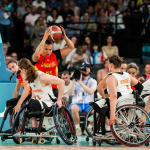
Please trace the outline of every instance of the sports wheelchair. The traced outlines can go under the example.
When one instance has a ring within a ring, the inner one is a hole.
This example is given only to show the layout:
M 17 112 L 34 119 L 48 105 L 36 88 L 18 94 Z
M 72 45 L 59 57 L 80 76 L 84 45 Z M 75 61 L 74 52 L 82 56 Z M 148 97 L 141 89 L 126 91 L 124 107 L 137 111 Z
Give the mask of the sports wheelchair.
M 8 139 L 12 139 L 12 128 L 16 115 L 14 112 L 16 111 L 13 110 L 14 106 L 8 106 L 5 111 L 4 114 L 4 115 L 0 128 L 0 132 L 1 140 L 4 141 Z M 8 116 L 9 111 L 11 111 L 9 121 L 10 129 L 8 129 L 4 131 L 2 131 L 3 129 L 4 124 Z M 22 104 L 21 107 L 26 103 L 26 102 Z
M 24 142 L 25 141 L 31 142 L 34 144 L 38 144 L 38 140 L 41 144 L 44 144 L 46 140 L 49 141 L 50 144 L 55 137 L 56 139 L 56 143 L 58 144 L 60 143 L 59 136 L 66 144 L 71 145 L 75 143 L 76 143 L 76 130 L 74 122 L 72 117 L 68 110 L 65 106 L 63 106 L 59 109 L 57 105 L 51 107 L 51 109 L 47 107 L 48 108 L 44 107 L 45 108 L 41 111 L 37 112 L 29 112 L 28 108 L 28 104 L 25 104 L 18 113 L 15 119 L 12 130 L 13 141 L 17 144 L 20 144 Z M 29 118 L 33 117 L 36 115 L 40 115 L 38 128 L 36 133 L 31 132 L 32 126 Z M 42 124 L 46 131 L 43 132 L 43 130 L 41 133 Z
M 85 124 L 86 130 L 89 135 L 89 137 L 92 137 L 93 141 L 92 140 L 94 147 L 98 143 L 99 146 L 101 146 L 102 142 L 113 145 L 118 144 L 122 144 L 128 146 L 135 147 L 140 146 L 144 144 L 147 146 L 149 145 L 150 135 L 150 117 L 143 108 L 145 107 L 145 103 L 141 100 L 140 100 L 138 95 L 138 91 L 134 91 L 134 98 L 124 98 L 120 100 L 117 104 L 116 115 L 117 120 L 118 120 L 115 124 L 111 124 L 111 132 L 106 132 L 105 129 L 105 118 L 107 115 L 109 119 L 109 110 L 110 110 L 109 106 L 103 107 L 101 112 L 100 114 L 94 111 L 94 116 L 91 109 L 87 115 Z M 89 130 L 87 127 L 89 123 L 93 122 L 94 119 L 94 122 L 92 130 Z M 146 117 L 146 123 L 141 120 L 143 116 L 143 113 Z

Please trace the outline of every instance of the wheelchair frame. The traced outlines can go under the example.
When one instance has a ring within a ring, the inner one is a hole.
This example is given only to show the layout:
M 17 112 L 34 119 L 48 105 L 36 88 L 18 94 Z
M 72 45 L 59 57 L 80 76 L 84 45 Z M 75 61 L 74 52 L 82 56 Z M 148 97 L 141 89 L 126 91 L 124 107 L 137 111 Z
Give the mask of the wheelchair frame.
M 122 141 L 120 137 L 119 139 L 117 132 L 116 134 L 114 130 L 115 125 L 112 124 L 111 126 L 111 130 L 110 134 L 108 134 L 105 136 L 98 136 L 96 135 L 97 131 L 97 126 L 96 111 L 94 111 L 94 131 L 92 139 L 93 137 L 93 144 L 95 147 L 96 143 L 98 143 L 100 147 L 103 141 L 107 143 L 112 145 L 117 144 L 119 144 L 115 141 L 117 140 L 120 144 L 123 144 L 127 146 L 131 146 L 133 147 L 140 146 L 144 144 L 147 146 L 149 145 L 150 134 L 150 130 L 149 130 L 148 134 L 147 139 L 144 139 L 146 140 L 138 144 L 134 143 L 130 143 L 130 140 L 134 141 L 132 140 L 135 138 L 131 139 L 130 138 L 131 133 L 129 131 L 129 139 L 128 137 L 127 141 Z M 143 135 L 141 135 L 144 129 L 144 126 L 148 127 L 150 129 L 150 117 L 148 113 L 141 108 L 142 107 L 144 106 L 143 103 L 144 102 L 138 101 L 138 95 L 136 91 L 135 90 L 134 95 L 136 101 L 136 105 L 132 104 L 128 105 L 128 104 L 121 106 L 118 108 L 117 108 L 116 112 L 117 114 L 117 110 L 122 109 L 126 111 L 127 108 L 134 107 L 137 109 L 141 110 L 146 116 L 148 118 L 149 124 L 143 125 L 141 126 L 143 126 L 139 132 L 141 134 L 137 135 L 139 134 L 136 135 L 138 140 L 140 139 L 139 137 Z M 135 130 L 137 125 L 135 122 L 134 124 L 132 120 L 130 123 L 131 124 L 127 124 L 129 128 L 130 129 Z M 139 119 L 138 120 L 138 126 L 140 126 Z M 137 116 L 134 118 L 138 117 L 138 114 L 135 115 Z M 135 129 L 132 128 L 136 127 L 135 128 Z M 138 141 L 136 140 L 135 140 L 136 142 Z M 120 130 L 119 133 L 120 135 Z M 133 134 L 132 136 L 134 137 Z M 124 136 L 123 134 L 122 136 Z
M 29 133 L 25 127 L 29 125 L 27 124 L 26 123 L 27 119 L 25 118 L 28 118 L 28 114 L 27 105 L 25 105 L 19 112 L 16 117 L 13 127 L 12 133 L 13 139 L 16 144 L 19 144 L 27 140 L 32 141 L 32 143 L 37 144 L 39 139 L 41 144 L 45 144 L 45 140 L 48 140 L 50 144 L 51 142 L 55 137 L 56 139 L 56 143 L 59 144 L 60 142 L 61 141 L 57 138 L 61 137 L 61 138 L 66 144 L 71 145 L 75 143 L 76 141 L 76 131 L 74 122 L 71 115 L 67 109 L 63 106 L 59 109 L 55 105 L 53 109 L 53 113 L 54 125 L 51 127 L 45 132 L 41 132 L 40 133 L 43 122 L 44 117 L 46 117 L 45 110 L 45 108 L 42 112 L 40 118 L 40 122 L 39 124 L 37 133 Z M 24 113 L 21 120 L 24 122 L 19 122 L 20 125 L 18 131 L 20 131 L 16 133 L 15 128 L 15 124 L 20 113 L 21 113 L 24 111 Z M 70 131 L 70 133 L 63 134 L 64 131 L 67 127 L 67 131 Z M 62 115 L 64 115 L 62 120 L 60 120 L 58 119 L 62 117 Z M 63 128 L 63 133 L 62 131 L 62 125 L 66 126 Z M 31 113 L 29 114 L 32 116 L 35 114 Z M 60 111 L 62 110 L 63 114 L 61 113 L 60 115 Z M 23 110 L 25 109 L 25 111 Z M 66 121 L 67 119 L 67 123 Z

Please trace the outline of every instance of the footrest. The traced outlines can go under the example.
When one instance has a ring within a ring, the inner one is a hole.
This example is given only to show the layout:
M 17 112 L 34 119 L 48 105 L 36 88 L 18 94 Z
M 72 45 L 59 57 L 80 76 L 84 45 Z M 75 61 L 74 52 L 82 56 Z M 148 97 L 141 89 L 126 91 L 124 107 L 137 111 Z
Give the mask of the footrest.
M 12 135 L 15 137 L 24 137 L 29 138 L 34 137 L 32 138 L 37 137 L 38 138 L 45 137 L 49 137 L 56 138 L 60 136 L 52 135 L 43 135 L 45 134 L 36 135 L 35 133 L 31 133 L 25 134 L 26 135 L 15 133 L 17 134 Z

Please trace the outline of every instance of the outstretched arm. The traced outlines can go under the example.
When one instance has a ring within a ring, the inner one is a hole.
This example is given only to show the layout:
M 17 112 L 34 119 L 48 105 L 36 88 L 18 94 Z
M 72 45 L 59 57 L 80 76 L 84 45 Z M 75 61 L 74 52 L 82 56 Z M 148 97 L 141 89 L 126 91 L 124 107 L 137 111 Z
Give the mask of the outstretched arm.
M 74 49 L 74 45 L 70 39 L 66 36 L 65 31 L 63 27 L 61 27 L 62 31 L 62 38 L 64 38 L 66 42 L 67 46 L 61 49 L 60 50 L 62 58 L 63 57 L 67 55 Z
M 44 36 L 42 40 L 36 49 L 35 52 L 32 57 L 33 62 L 37 62 L 39 60 L 40 54 L 41 54 L 44 47 L 45 43 L 49 36 L 50 30 L 48 27 L 45 31 L 45 32 Z
M 28 83 L 29 82 L 25 80 L 25 76 L 26 75 L 22 74 L 21 75 L 23 79 L 24 89 L 20 98 L 17 104 L 14 108 L 15 109 L 15 113 L 19 111 L 22 103 L 26 98 L 28 96 L 30 88 Z

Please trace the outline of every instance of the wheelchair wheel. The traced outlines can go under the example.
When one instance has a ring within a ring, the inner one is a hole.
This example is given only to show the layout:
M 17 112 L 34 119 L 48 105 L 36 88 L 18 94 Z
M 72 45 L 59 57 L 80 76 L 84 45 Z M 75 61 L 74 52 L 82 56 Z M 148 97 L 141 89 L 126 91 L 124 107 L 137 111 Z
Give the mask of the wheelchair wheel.
M 116 113 L 116 117 L 118 121 L 114 124 L 111 125 L 111 131 L 115 138 L 122 144 L 128 146 L 135 147 L 140 146 L 148 142 L 150 137 L 150 116 L 140 107 L 136 105 L 125 105 L 118 108 L 117 107 Z M 146 120 L 144 123 L 141 119 L 145 118 L 143 117 L 146 116 Z
M 76 137 L 76 130 L 74 122 L 72 117 L 70 113 L 67 109 L 67 108 L 63 106 L 59 109 L 55 104 L 53 111 L 53 116 L 56 129 L 59 135 L 66 144 L 71 145 L 75 143 Z
M 95 109 L 91 108 L 87 114 L 85 120 L 85 127 L 86 131 L 90 138 L 91 137 L 93 136 L 94 126 L 94 119 L 93 114 L 94 116 L 93 110 Z M 98 112 L 96 116 L 97 120 L 97 132 L 101 131 L 100 130 L 100 120 Z M 88 125 L 91 125 L 92 127 L 93 128 L 88 128 Z
M 14 137 L 13 135 L 19 132 L 21 132 L 23 119 L 24 119 L 23 115 L 24 111 L 28 104 L 27 104 L 23 106 L 17 114 L 16 119 L 15 117 L 14 123 L 12 129 L 12 136 L 13 140 L 16 144 L 20 144 L 20 138 L 18 137 Z M 27 122 L 30 120 L 25 121 Z

